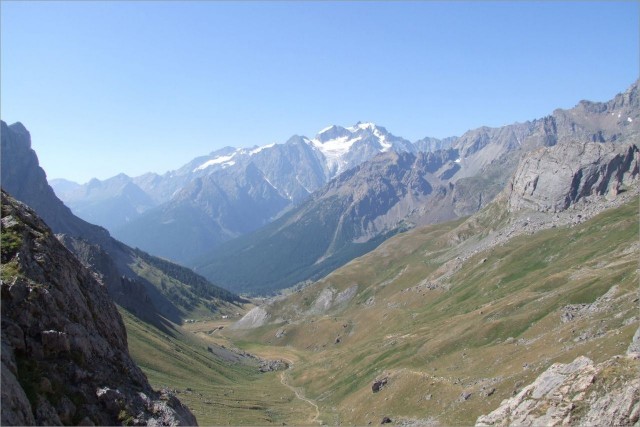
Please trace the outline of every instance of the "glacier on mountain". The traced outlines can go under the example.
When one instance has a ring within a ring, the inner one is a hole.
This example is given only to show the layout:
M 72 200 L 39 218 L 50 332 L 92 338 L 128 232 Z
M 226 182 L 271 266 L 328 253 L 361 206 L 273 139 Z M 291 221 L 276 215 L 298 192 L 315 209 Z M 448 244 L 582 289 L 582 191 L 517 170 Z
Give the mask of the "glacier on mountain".
M 230 166 L 236 163 L 230 159 L 232 159 L 235 157 L 239 150 L 230 155 L 224 156 L 219 156 L 207 161 L 194 169 L 193 172 L 205 169 L 211 166 L 218 164 Z

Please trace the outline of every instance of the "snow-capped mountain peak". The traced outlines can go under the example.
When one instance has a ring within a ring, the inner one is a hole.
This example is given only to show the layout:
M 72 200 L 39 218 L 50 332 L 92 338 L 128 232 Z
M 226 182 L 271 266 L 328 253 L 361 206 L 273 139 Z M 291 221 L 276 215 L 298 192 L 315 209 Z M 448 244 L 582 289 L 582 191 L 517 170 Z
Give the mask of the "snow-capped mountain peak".
M 277 143 L 273 143 L 269 144 L 261 146 L 257 146 L 251 150 L 249 152 L 250 155 L 254 155 L 264 150 L 275 146 L 276 144 Z
M 204 170 L 210 167 L 218 165 L 219 167 L 224 168 L 235 165 L 241 158 L 245 159 L 253 156 L 264 150 L 274 147 L 276 143 L 273 143 L 261 146 L 255 146 L 249 149 L 241 148 L 235 149 L 232 151 L 224 150 L 224 149 L 210 154 L 213 156 L 201 164 L 194 168 L 192 172 L 196 172 Z
M 388 133 L 385 128 L 379 127 L 371 122 L 359 122 L 354 125 L 346 128 L 334 125 L 322 129 L 315 138 L 309 141 L 310 145 L 322 153 L 325 157 L 330 174 L 334 176 L 362 162 L 378 152 L 384 152 L 392 149 L 393 145 L 390 139 L 397 139 Z M 353 146 L 359 142 L 358 149 Z
M 373 130 L 377 128 L 377 127 L 374 123 L 370 122 L 362 122 L 358 121 L 355 125 L 348 128 L 347 129 L 353 132 L 355 132 L 359 130 L 364 130 L 368 129 L 373 131 Z
M 352 132 L 348 130 L 343 127 L 335 125 L 332 125 L 321 130 L 316 136 L 315 141 L 322 143 L 334 140 L 343 137 L 349 136 Z
M 324 159 L 326 169 L 330 178 L 369 159 L 378 153 L 396 149 L 400 151 L 414 151 L 410 142 L 389 133 L 384 127 L 378 126 L 372 122 L 358 122 L 354 125 L 347 127 L 333 125 L 323 128 L 312 140 L 305 137 L 298 137 L 298 140 L 303 142 L 321 154 Z M 232 166 L 239 167 L 253 161 L 256 155 L 262 156 L 269 153 L 273 149 L 283 149 L 282 144 L 271 144 L 246 148 L 236 148 L 226 147 L 198 160 L 191 165 L 190 173 L 209 174 Z

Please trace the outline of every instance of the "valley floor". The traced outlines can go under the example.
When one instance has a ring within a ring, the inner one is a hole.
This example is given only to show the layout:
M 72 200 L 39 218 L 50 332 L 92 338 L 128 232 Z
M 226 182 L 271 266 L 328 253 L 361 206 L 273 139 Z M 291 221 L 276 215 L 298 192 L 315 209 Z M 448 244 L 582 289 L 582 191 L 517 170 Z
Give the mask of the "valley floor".
M 121 310 L 128 331 L 130 352 L 145 373 L 154 388 L 168 388 L 192 411 L 200 425 L 303 425 L 311 423 L 315 413 L 310 401 L 302 400 L 299 392 L 282 380 L 284 372 L 259 372 L 259 361 L 249 356 L 214 348 L 213 343 L 220 340 L 211 340 L 211 345 L 199 337 L 201 333 L 194 333 L 204 323 L 187 324 L 185 329 L 176 326 L 170 335 L 164 333 Z M 210 330 L 220 327 L 218 322 Z M 197 326 L 190 331 L 188 326 Z
M 175 390 L 203 425 L 330 424 L 379 425 L 386 416 L 396 425 L 470 425 L 522 389 L 555 362 L 568 363 L 583 355 L 599 363 L 625 352 L 638 327 L 638 198 L 588 219 L 547 229 L 529 230 L 520 221 L 491 208 L 473 219 L 426 227 L 393 238 L 373 252 L 358 259 L 313 285 L 264 306 L 274 321 L 250 330 L 229 330 L 230 320 L 202 320 L 176 327 L 173 336 L 165 335 L 125 314 L 131 351 L 155 387 L 167 386 Z M 263 359 L 288 361 L 289 370 L 259 373 L 259 361 L 246 355 L 253 354 Z M 357 291 L 349 300 L 337 301 L 335 297 L 356 285 Z M 524 229 L 506 241 L 499 238 L 501 230 Z M 208 346 L 234 350 L 229 357 L 206 350 Z M 382 388 L 374 392 L 372 385 L 381 379 Z M 482 245 L 485 239 L 494 239 L 495 245 Z

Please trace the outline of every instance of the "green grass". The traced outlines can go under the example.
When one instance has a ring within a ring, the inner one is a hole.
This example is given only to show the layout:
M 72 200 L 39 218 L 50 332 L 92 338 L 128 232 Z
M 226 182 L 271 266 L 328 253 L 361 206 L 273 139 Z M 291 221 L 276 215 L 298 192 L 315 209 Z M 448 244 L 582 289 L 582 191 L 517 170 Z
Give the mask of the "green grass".
M 3 281 L 11 280 L 10 279 L 19 275 L 19 266 L 17 261 L 13 258 L 20 248 L 22 244 L 22 237 L 16 227 L 14 227 L 7 229 L 3 227 L 1 234 L 0 247 L 1 256 L 0 277 Z
M 0 278 L 4 281 L 9 281 L 16 277 L 20 274 L 20 270 L 18 262 L 15 259 L 3 264 L 0 267 Z
M 379 423 L 383 413 L 395 419 L 423 419 L 433 414 L 446 425 L 470 425 L 481 413 L 488 413 L 522 384 L 526 384 L 555 361 L 568 362 L 579 355 L 586 355 L 597 362 L 624 352 L 638 324 L 622 325 L 638 311 L 632 297 L 637 295 L 637 254 L 630 250 L 637 243 L 638 199 L 622 207 L 607 211 L 577 226 L 561 227 L 511 239 L 507 243 L 475 254 L 443 282 L 450 290 L 413 290 L 424 278 L 433 281 L 446 271 L 446 262 L 459 256 L 461 245 L 476 243 L 491 231 L 508 224 L 509 217 L 499 203 L 490 205 L 481 213 L 466 220 L 422 228 L 394 237 L 369 254 L 354 260 L 318 283 L 275 303 L 271 308 L 273 318 L 292 319 L 290 324 L 267 325 L 251 331 L 227 333 L 239 344 L 260 351 L 296 350 L 303 360 L 292 372 L 293 385 L 303 387 L 307 396 L 316 399 L 327 419 L 356 424 Z M 299 317 L 313 302 L 322 289 L 329 286 L 341 291 L 355 283 L 359 285 L 358 293 L 345 310 Z M 615 285 L 621 298 L 611 309 L 565 324 L 560 321 L 561 308 L 567 304 L 592 303 Z M 391 376 L 390 387 L 375 395 L 371 394 L 371 382 L 383 372 Z M 489 398 L 480 397 L 481 386 L 492 378 L 496 392 Z M 596 338 L 576 341 L 583 331 L 599 332 Z M 467 389 L 474 394 L 471 400 L 461 403 L 456 400 Z M 287 328 L 287 335 L 278 341 L 273 339 L 276 329 Z M 418 396 L 431 393 L 438 398 L 420 402 Z M 333 320 L 349 325 L 349 334 L 342 330 Z M 370 297 L 376 298 L 373 307 L 362 304 Z M 333 341 L 338 333 L 344 338 L 338 346 Z
M 207 344 L 188 333 L 176 328 L 172 336 L 163 333 L 152 326 L 143 322 L 121 309 L 120 312 L 127 328 L 129 349 L 132 356 L 142 369 L 155 389 L 166 387 L 177 391 L 177 396 L 195 415 L 200 425 L 260 425 L 305 424 L 310 417 L 311 407 L 295 397 L 294 393 L 280 382 L 280 372 L 260 373 L 256 363 L 234 363 L 223 360 L 207 351 Z
M 1 246 L 3 254 L 6 253 L 8 257 L 15 253 L 20 247 L 22 243 L 22 238 L 15 230 L 11 229 L 8 230 L 3 228 L 1 235 Z

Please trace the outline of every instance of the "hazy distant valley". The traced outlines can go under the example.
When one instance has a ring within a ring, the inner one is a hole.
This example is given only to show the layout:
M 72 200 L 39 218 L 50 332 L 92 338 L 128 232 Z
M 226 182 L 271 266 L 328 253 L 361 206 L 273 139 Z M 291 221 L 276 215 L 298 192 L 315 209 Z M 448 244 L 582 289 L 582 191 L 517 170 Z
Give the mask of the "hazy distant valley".
M 81 185 L 63 180 L 47 181 L 24 125 L 2 123 L 2 424 L 113 424 L 290 425 L 346 424 L 441 425 L 599 425 L 633 425 L 640 418 L 638 260 L 640 103 L 637 83 L 608 102 L 585 102 L 538 119 L 497 128 L 482 127 L 451 138 L 407 141 L 372 123 L 326 127 L 313 138 L 294 136 L 284 143 L 215 151 L 164 175 L 118 176 Z

